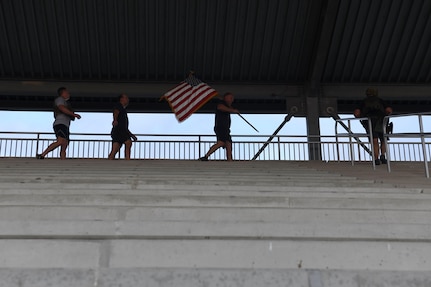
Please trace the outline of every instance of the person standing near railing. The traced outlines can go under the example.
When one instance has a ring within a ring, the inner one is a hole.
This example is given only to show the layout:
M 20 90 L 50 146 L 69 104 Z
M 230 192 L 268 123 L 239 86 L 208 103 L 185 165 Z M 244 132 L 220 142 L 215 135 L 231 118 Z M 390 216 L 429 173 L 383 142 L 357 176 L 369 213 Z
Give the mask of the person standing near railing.
M 128 127 L 129 123 L 126 108 L 129 103 L 129 97 L 125 94 L 121 94 L 119 97 L 119 102 L 114 106 L 113 113 L 113 118 L 111 134 L 112 140 L 112 149 L 107 159 L 114 160 L 115 156 L 123 144 L 125 145 L 125 159 L 130 160 L 132 141 L 136 141 L 137 137 L 132 133 L 130 131 Z
M 74 113 L 74 112 L 69 102 L 70 96 L 68 90 L 64 87 L 60 87 L 57 91 L 58 96 L 54 102 L 54 116 L 55 120 L 53 124 L 53 128 L 57 138 L 55 142 L 49 145 L 46 150 L 41 153 L 36 155 L 36 159 L 44 159 L 47 154 L 52 151 L 61 146 L 60 157 L 62 160 L 66 159 L 66 150 L 68 146 L 69 142 L 69 137 L 70 133 L 69 129 L 71 121 L 75 120 L 75 118 L 79 119 L 82 117 L 78 114 Z
M 372 136 L 374 151 L 374 160 L 376 165 L 385 164 L 387 163 L 386 156 L 386 148 L 383 135 L 384 132 L 383 127 L 384 117 L 392 113 L 392 108 L 387 105 L 382 99 L 378 97 L 378 89 L 368 88 L 366 91 L 366 98 L 362 102 L 361 107 L 354 109 L 354 116 L 358 118 L 361 117 L 366 117 L 371 120 Z M 368 134 L 369 132 L 368 127 L 368 122 L 364 122 L 362 123 Z M 378 155 L 380 150 L 380 156 Z M 379 145 L 379 140 L 380 142 L 380 148 Z
M 209 151 L 202 157 L 198 159 L 201 161 L 208 161 L 208 157 L 218 149 L 222 147 L 226 149 L 226 155 L 228 161 L 232 161 L 232 140 L 230 134 L 230 128 L 231 122 L 230 113 L 239 113 L 239 111 L 231 106 L 234 100 L 234 97 L 232 93 L 227 93 L 223 95 L 223 100 L 218 103 L 215 115 L 215 125 L 214 130 L 216 134 L 217 140 L 216 144 L 210 147 Z

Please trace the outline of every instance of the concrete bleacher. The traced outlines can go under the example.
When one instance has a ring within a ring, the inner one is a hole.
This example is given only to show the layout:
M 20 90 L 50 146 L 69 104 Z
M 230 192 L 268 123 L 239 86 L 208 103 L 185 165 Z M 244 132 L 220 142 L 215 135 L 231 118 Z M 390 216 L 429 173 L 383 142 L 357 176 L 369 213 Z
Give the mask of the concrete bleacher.
M 1 158 L 0 164 L 0 287 L 56 286 L 60 287 L 85 286 L 287 286 L 321 287 L 408 286 L 431 286 L 431 183 L 424 176 L 419 163 L 394 163 L 393 172 L 389 174 L 382 165 L 373 171 L 369 163 L 342 163 L 263 161 L 210 162 L 157 160 L 47 160 Z

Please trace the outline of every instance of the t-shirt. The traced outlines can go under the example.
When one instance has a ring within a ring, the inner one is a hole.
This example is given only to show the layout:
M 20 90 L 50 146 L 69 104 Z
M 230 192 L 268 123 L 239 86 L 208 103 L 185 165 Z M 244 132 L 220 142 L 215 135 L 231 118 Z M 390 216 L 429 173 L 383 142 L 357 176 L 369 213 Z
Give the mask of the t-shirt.
M 230 129 L 231 123 L 231 119 L 230 114 L 229 112 L 225 112 L 218 109 L 216 109 L 215 118 L 215 129 Z M 221 100 L 217 103 L 217 107 L 220 104 L 225 105 L 226 107 L 230 107 L 222 100 Z
M 54 116 L 55 120 L 53 124 L 53 126 L 62 124 L 68 127 L 70 126 L 71 116 L 67 115 L 60 111 L 58 107 L 62 105 L 66 107 L 68 110 L 72 111 L 71 105 L 70 105 L 68 101 L 63 98 L 63 97 L 60 96 L 55 99 L 54 104 Z
M 371 119 L 372 128 L 374 132 L 383 132 L 383 122 L 385 115 L 386 117 L 385 109 L 388 107 L 384 101 L 376 96 L 367 96 L 363 101 L 360 108 L 361 112 L 361 117 L 367 117 Z M 367 128 L 368 122 L 366 120 L 364 123 L 366 130 Z
M 361 112 L 361 116 L 365 117 L 382 118 L 386 115 L 385 110 L 387 107 L 386 103 L 383 100 L 376 96 L 367 96 L 363 101 L 361 106 L 360 108 Z
M 119 112 L 117 119 L 118 123 L 117 128 L 123 130 L 128 130 L 129 123 L 126 109 L 120 104 L 122 103 L 118 103 L 114 106 L 114 110 L 118 110 Z

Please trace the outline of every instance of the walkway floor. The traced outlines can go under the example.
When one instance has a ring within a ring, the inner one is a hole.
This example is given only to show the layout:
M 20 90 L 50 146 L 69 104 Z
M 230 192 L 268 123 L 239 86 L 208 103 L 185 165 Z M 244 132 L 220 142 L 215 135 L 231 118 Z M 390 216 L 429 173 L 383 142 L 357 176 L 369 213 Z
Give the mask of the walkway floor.
M 431 179 L 426 177 L 424 163 L 420 162 L 395 162 L 391 163 L 391 172 L 388 172 L 387 165 L 378 165 L 374 171 L 372 165 L 370 162 L 355 162 L 353 166 L 350 162 L 330 162 L 326 163 L 322 162 L 311 162 L 301 162 L 300 165 L 305 167 L 328 171 L 332 173 L 337 173 L 344 176 L 355 177 L 359 179 L 366 179 L 375 181 L 377 183 L 381 183 L 388 184 L 394 187 L 401 187 L 422 188 L 424 193 L 431 193 Z

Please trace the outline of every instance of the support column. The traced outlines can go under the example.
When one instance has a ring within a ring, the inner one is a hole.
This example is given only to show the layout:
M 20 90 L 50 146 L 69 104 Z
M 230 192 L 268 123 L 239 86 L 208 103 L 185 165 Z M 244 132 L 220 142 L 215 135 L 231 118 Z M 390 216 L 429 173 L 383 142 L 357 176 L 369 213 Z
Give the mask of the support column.
M 320 131 L 320 126 L 319 122 L 320 116 L 319 95 L 320 91 L 316 88 L 309 88 L 305 90 L 306 110 L 306 115 L 307 133 L 308 143 L 309 160 L 321 160 Z

